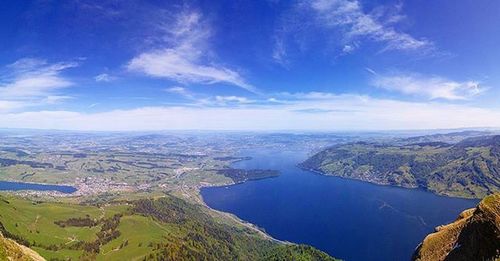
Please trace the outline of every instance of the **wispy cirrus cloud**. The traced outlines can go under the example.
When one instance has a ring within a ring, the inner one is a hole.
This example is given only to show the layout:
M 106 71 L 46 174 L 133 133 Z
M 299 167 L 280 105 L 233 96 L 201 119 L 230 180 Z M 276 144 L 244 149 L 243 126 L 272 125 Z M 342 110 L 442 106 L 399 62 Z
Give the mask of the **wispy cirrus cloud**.
M 286 58 L 287 52 L 286 54 L 286 49 L 284 41 L 284 38 L 277 36 L 274 42 L 274 46 L 273 50 L 272 57 L 274 60 L 276 62 L 284 66 L 288 64 L 288 60 Z
M 204 84 L 225 83 L 237 86 L 252 92 L 256 92 L 256 88 L 246 82 L 244 78 L 236 71 L 214 62 L 206 53 L 210 53 L 208 40 L 212 37 L 212 30 L 198 12 L 190 11 L 186 11 L 176 16 L 173 24 L 167 24 L 161 27 L 163 33 L 160 47 L 140 54 L 135 57 L 127 64 L 127 68 L 131 71 L 141 72 L 149 76 L 169 79 L 183 83 L 199 83 Z
M 404 94 L 418 96 L 430 99 L 463 100 L 469 99 L 480 94 L 486 90 L 486 88 L 482 87 L 478 81 L 466 81 L 460 82 L 451 80 L 437 76 L 429 76 L 413 73 L 406 74 L 379 75 L 377 73 L 372 80 L 372 84 L 377 87 L 391 91 L 395 91 Z
M 361 46 L 362 41 L 369 40 L 384 44 L 382 51 L 394 50 L 405 51 L 411 51 L 418 50 L 426 53 L 435 49 L 433 42 L 424 38 L 418 38 L 396 29 L 395 25 L 405 18 L 401 13 L 402 5 L 400 4 L 390 8 L 382 6 L 377 7 L 369 12 L 365 11 L 359 0 L 314 0 L 312 1 L 299 1 L 285 17 L 277 32 L 273 53 L 273 57 L 279 64 L 286 60 L 286 40 L 293 34 L 292 40 L 299 41 L 310 41 L 311 37 L 301 37 L 297 35 L 310 33 L 311 30 L 320 30 L 316 35 L 334 35 L 327 42 L 333 43 L 340 54 L 343 55 L 351 53 Z M 306 44 L 300 43 L 301 49 Z
M 385 49 L 390 50 L 414 50 L 429 47 L 433 44 L 425 39 L 418 39 L 406 33 L 400 32 L 389 24 L 396 22 L 402 17 L 398 14 L 389 17 L 387 22 L 379 21 L 377 15 L 366 13 L 358 0 L 317 0 L 310 3 L 310 7 L 317 16 L 318 21 L 326 27 L 340 27 L 345 33 L 346 40 L 355 39 L 359 37 L 366 37 L 375 41 L 384 42 L 386 45 Z
M 52 104 L 58 101 L 69 98 L 68 96 L 60 95 L 57 92 L 74 84 L 71 81 L 61 75 L 62 72 L 70 68 L 76 67 L 78 64 L 74 62 L 69 62 L 49 63 L 43 60 L 30 58 L 24 58 L 6 66 L 3 70 L 2 76 L 0 78 L 0 100 L 3 110 L 17 109 L 21 107 L 44 104 Z
M 77 66 L 77 63 L 71 62 L 65 62 L 49 64 L 45 61 L 36 59 L 26 58 L 17 61 L 12 64 L 6 66 L 6 73 L 0 80 L 0 97 L 16 99 L 26 99 L 36 97 L 42 97 L 47 96 L 57 90 L 71 86 L 73 83 L 60 75 L 62 71 Z

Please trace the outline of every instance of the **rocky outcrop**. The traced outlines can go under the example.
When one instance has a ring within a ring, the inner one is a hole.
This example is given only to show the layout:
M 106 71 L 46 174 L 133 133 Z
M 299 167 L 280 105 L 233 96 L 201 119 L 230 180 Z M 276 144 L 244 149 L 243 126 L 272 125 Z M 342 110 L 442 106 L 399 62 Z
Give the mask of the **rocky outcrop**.
M 0 260 L 21 261 L 44 261 L 46 260 L 37 253 L 31 249 L 18 243 L 11 239 L 6 238 L 0 233 Z
M 447 225 L 437 227 L 436 232 L 429 235 L 423 241 L 417 248 L 413 256 L 413 260 L 426 261 L 435 261 L 444 260 L 448 261 L 487 260 L 500 260 L 500 193 L 498 193 L 484 198 L 475 209 L 470 209 L 463 211 L 455 222 Z

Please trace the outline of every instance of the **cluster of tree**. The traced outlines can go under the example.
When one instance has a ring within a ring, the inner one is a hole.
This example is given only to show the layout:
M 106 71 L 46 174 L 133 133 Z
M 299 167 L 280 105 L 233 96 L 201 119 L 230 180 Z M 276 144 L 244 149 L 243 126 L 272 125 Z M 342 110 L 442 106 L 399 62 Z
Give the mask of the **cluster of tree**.
M 63 228 L 67 226 L 78 227 L 93 227 L 97 225 L 99 225 L 98 224 L 97 220 L 92 219 L 88 216 L 84 217 L 86 218 L 70 218 L 66 220 L 55 221 L 54 223 L 59 226 Z
M 184 201 L 174 197 L 166 197 L 158 200 L 142 199 L 134 202 L 133 212 L 141 215 L 154 217 L 156 219 L 162 222 L 167 223 L 182 224 L 186 222 L 189 218 L 194 216 L 196 212 L 193 206 Z
M 240 161 L 253 159 L 251 157 L 247 156 L 243 157 L 227 156 L 223 156 L 221 157 L 214 157 L 214 160 L 227 161 L 231 161 L 235 162 Z
M 328 261 L 332 261 L 336 260 L 325 253 L 307 245 L 283 245 L 271 249 L 268 253 L 265 254 L 263 260 L 278 261 L 284 261 L 288 260 L 301 261 L 317 260 Z
M 21 236 L 11 233 L 7 230 L 3 224 L 3 223 L 0 222 L 0 231 L 3 236 L 7 238 L 9 238 L 15 241 L 20 244 L 27 246 L 31 246 L 31 243 L 27 240 Z
M 248 180 L 254 180 L 266 178 L 279 176 L 279 171 L 275 170 L 268 170 L 254 169 L 250 170 L 240 169 L 229 168 L 225 169 L 222 169 L 217 171 L 218 174 L 223 175 L 227 177 L 232 179 L 235 183 L 240 183 L 244 182 Z
M 88 217 L 82 218 L 71 218 L 65 221 L 59 221 L 53 222 L 62 227 L 68 226 L 85 227 L 91 227 L 101 225 L 100 231 L 96 234 L 97 238 L 96 240 L 90 242 L 82 241 L 77 241 L 71 244 L 53 244 L 49 245 L 39 244 L 35 242 L 30 245 L 53 251 L 57 251 L 62 249 L 77 250 L 84 250 L 87 254 L 94 255 L 100 252 L 100 247 L 119 237 L 121 234 L 118 228 L 122 214 L 115 214 L 113 217 L 102 219 L 99 221 L 94 221 Z M 124 246 L 129 245 L 127 240 Z
M 92 242 L 85 242 L 81 245 L 81 249 L 87 252 L 94 253 L 100 253 L 100 247 L 119 237 L 121 234 L 119 230 L 117 230 L 120 220 L 123 215 L 121 214 L 115 214 L 114 216 L 106 219 L 101 220 L 101 230 L 97 234 L 97 239 Z
M 5 158 L 0 158 L 0 167 L 5 167 L 12 166 L 20 164 L 23 165 L 27 165 L 33 168 L 54 168 L 54 165 L 51 163 L 45 163 L 30 161 L 24 160 L 20 160 Z

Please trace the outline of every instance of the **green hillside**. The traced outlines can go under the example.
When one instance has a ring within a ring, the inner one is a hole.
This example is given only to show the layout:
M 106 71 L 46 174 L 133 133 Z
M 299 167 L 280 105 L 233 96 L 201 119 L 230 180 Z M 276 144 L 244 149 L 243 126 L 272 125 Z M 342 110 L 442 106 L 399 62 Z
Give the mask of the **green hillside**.
M 241 225 L 237 226 L 225 222 L 223 218 L 215 218 L 213 213 L 201 206 L 192 204 L 175 197 L 167 195 L 161 198 L 114 202 L 102 206 L 82 205 L 65 203 L 35 202 L 13 197 L 0 199 L 0 231 L 6 236 L 36 251 L 48 260 L 335 260 L 326 254 L 311 247 L 280 243 L 268 238 L 254 230 Z
M 466 139 L 453 145 L 438 141 L 406 144 L 390 144 L 361 142 L 338 145 L 331 147 L 320 152 L 303 162 L 300 166 L 305 169 L 316 171 L 324 174 L 356 179 L 386 185 L 393 185 L 411 188 L 423 188 L 439 194 L 453 196 L 472 198 L 480 198 L 492 193 L 500 191 L 500 135 L 494 136 L 485 136 Z

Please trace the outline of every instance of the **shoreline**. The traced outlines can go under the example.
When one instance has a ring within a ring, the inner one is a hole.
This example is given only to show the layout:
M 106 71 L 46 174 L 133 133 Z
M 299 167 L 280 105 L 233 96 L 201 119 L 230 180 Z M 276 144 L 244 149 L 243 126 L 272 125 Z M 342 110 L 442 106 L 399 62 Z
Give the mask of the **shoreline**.
M 56 186 L 71 189 L 75 191 L 69 192 L 64 192 L 59 190 L 53 189 L 23 189 L 25 188 L 19 189 L 0 189 L 0 192 L 15 193 L 49 193 L 53 193 L 57 194 L 62 197 L 75 196 L 75 195 L 79 190 L 76 186 L 68 184 L 56 184 L 46 183 L 28 182 L 12 180 L 0 180 L 0 183 L 4 182 L 5 183 L 9 183 L 14 185 L 16 184 L 20 185 L 24 185 L 31 186 L 29 185 L 40 186 Z
M 284 244 L 294 244 L 294 243 L 277 239 L 268 234 L 256 225 L 250 222 L 244 220 L 231 213 L 222 211 L 212 208 L 203 200 L 203 196 L 201 194 L 201 189 L 205 188 L 220 187 L 224 187 L 236 185 L 251 181 L 271 178 L 273 177 L 266 177 L 259 179 L 252 179 L 237 183 L 233 181 L 227 184 L 201 184 L 197 188 L 195 193 L 197 198 L 194 201 L 209 211 L 224 218 L 228 219 L 238 224 L 255 232 L 265 239 Z M 22 197 L 22 193 L 36 194 L 41 193 L 47 196 L 54 196 L 53 192 L 59 197 L 72 197 L 83 198 L 89 195 L 75 195 L 80 190 L 73 185 L 67 184 L 40 183 L 34 182 L 26 182 L 14 180 L 0 180 L 0 182 L 47 186 L 62 186 L 74 188 L 75 192 L 67 193 L 56 190 L 45 190 L 27 189 L 11 190 L 13 189 L 0 190 L 0 194 L 5 193 Z M 190 200 L 185 198 L 182 200 Z
M 71 183 L 66 184 L 52 183 L 34 182 L 30 182 L 8 179 L 10 180 L 6 180 L 2 179 L 0 182 L 20 183 L 28 184 L 39 185 L 56 186 L 66 186 L 76 188 L 75 185 L 76 184 L 69 184 Z
M 203 184 L 198 187 L 196 193 L 196 197 L 195 201 L 203 207 L 212 212 L 218 215 L 231 220 L 236 223 L 254 231 L 265 239 L 283 244 L 297 244 L 297 243 L 286 241 L 280 240 L 270 235 L 265 231 L 257 225 L 239 218 L 238 216 L 232 213 L 219 210 L 213 208 L 208 205 L 203 198 L 201 193 L 201 189 L 208 188 L 221 188 L 243 184 L 243 183 L 271 178 L 277 178 L 275 177 L 267 177 L 262 179 L 252 180 L 247 180 L 243 182 L 236 183 L 233 181 L 229 184 Z
M 298 163 L 297 167 L 302 170 L 310 172 L 314 174 L 326 177 L 333 177 L 348 180 L 362 182 L 371 184 L 379 186 L 391 187 L 396 188 L 414 190 L 418 190 L 431 193 L 431 194 L 442 197 L 453 198 L 463 199 L 470 200 L 480 200 L 484 197 L 467 197 L 452 195 L 443 194 L 437 193 L 422 187 L 407 187 L 390 184 L 386 184 L 374 182 L 367 180 L 360 179 L 340 176 L 336 175 L 328 174 L 324 172 L 312 169 L 307 169 L 309 168 L 302 167 Z

